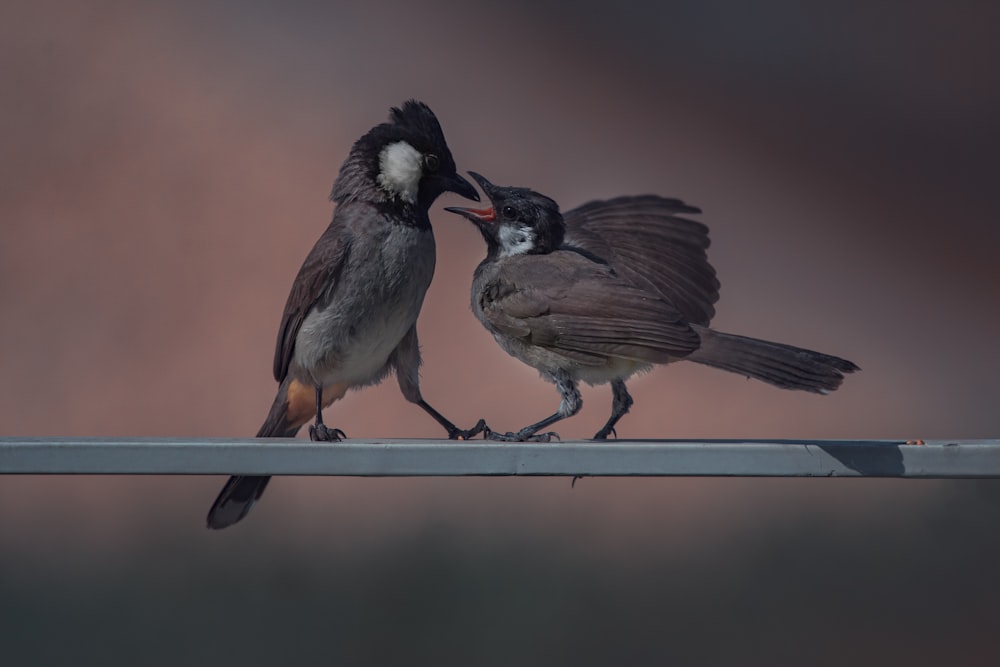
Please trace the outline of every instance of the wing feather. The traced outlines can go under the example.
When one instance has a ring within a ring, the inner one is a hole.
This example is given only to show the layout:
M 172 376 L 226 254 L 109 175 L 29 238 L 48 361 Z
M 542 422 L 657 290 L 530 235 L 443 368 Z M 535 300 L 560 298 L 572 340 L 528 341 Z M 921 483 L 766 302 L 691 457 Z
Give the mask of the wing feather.
M 701 211 L 678 200 L 649 195 L 590 202 L 565 213 L 566 235 L 564 246 L 573 247 L 605 260 L 621 278 L 637 286 L 651 291 L 672 304 L 692 323 L 707 325 L 714 315 L 714 304 L 718 299 L 720 286 L 714 270 L 708 261 L 706 250 L 710 244 L 707 225 L 678 216 Z
M 274 378 L 281 383 L 285 378 L 294 353 L 294 347 L 299 329 L 309 312 L 316 304 L 330 301 L 351 246 L 341 233 L 335 219 L 316 243 L 300 268 L 287 299 L 277 337 L 273 369 Z
M 657 295 L 618 278 L 610 268 L 572 252 L 561 250 L 547 255 L 530 255 L 510 260 L 490 288 L 485 291 L 481 304 L 483 314 L 489 327 L 495 331 L 520 339 L 529 344 L 557 351 L 583 363 L 600 364 L 611 356 L 660 364 L 687 355 L 698 347 L 700 338 L 674 306 Z

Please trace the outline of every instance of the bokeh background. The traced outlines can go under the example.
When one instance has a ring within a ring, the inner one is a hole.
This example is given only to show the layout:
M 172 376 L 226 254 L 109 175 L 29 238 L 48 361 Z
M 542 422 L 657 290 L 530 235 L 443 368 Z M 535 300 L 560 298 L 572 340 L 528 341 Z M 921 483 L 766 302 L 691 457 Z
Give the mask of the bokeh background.
M 723 284 L 717 328 L 819 349 L 855 360 L 863 369 L 832 396 L 798 395 L 692 364 L 660 369 L 629 384 L 637 403 L 618 431 L 624 437 L 976 438 L 1000 434 L 998 204 L 1000 5 L 985 3 L 684 0 L 663 3 L 455 2 L 20 1 L 6 0 L 0 20 L 0 435 L 237 436 L 254 434 L 274 394 L 270 357 L 281 309 L 298 265 L 331 217 L 326 194 L 352 142 L 409 96 L 423 99 L 437 111 L 460 169 L 478 170 L 498 183 L 532 186 L 571 207 L 593 198 L 652 191 L 698 204 L 713 232 L 712 258 Z M 732 664 L 997 664 L 998 483 L 840 480 L 585 479 L 572 490 L 565 479 L 279 479 L 248 522 L 218 534 L 205 531 L 202 518 L 222 478 L 8 477 L 0 480 L 0 659 L 6 664 Z M 421 317 L 424 397 L 461 425 L 485 415 L 497 429 L 514 429 L 549 413 L 559 401 L 552 387 L 498 349 L 468 310 L 468 284 L 485 248 L 472 226 L 439 210 L 457 200 L 450 194 L 433 210 L 439 266 Z M 438 437 L 439 428 L 389 383 L 348 397 L 328 411 L 328 422 L 355 436 Z M 558 427 L 565 438 L 590 437 L 609 413 L 610 391 L 586 389 L 583 413 Z

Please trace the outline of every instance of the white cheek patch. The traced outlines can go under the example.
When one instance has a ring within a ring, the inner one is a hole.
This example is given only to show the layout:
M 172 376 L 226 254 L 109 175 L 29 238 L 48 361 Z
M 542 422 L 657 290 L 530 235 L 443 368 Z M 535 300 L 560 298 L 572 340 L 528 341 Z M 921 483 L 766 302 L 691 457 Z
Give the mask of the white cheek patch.
M 420 180 L 422 176 L 422 154 L 404 140 L 387 145 L 380 154 L 380 172 L 378 176 L 378 184 L 392 196 L 397 196 L 401 199 L 412 204 L 416 203 Z
M 506 225 L 501 225 L 498 233 L 501 249 L 501 256 L 510 256 L 527 253 L 534 249 L 535 245 L 535 237 L 533 229 L 527 226 L 521 227 L 514 227 Z

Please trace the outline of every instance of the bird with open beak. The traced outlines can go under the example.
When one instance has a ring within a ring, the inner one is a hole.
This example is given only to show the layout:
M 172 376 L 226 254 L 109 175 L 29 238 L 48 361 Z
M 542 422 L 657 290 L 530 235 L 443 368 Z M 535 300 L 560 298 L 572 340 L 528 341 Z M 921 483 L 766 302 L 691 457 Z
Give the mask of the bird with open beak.
M 708 227 L 681 216 L 701 212 L 677 200 L 648 195 L 591 202 L 562 215 L 556 201 L 527 188 L 495 186 L 478 173 L 470 172 L 490 201 L 488 208 L 445 208 L 468 219 L 479 229 L 487 245 L 487 255 L 474 272 L 471 304 L 473 312 L 506 352 L 540 371 L 542 377 L 554 383 L 562 398 L 558 411 L 513 433 L 487 432 L 491 439 L 511 441 L 547 441 L 558 434 L 542 430 L 578 412 L 582 406 L 579 381 L 594 385 L 612 383 L 612 415 L 593 438 L 606 439 L 633 404 L 624 381 L 657 365 L 687 360 L 755 378 L 778 387 L 825 394 L 838 388 L 846 375 L 859 369 L 854 363 L 838 357 L 788 345 L 720 332 L 709 328 L 720 284 L 707 258 Z

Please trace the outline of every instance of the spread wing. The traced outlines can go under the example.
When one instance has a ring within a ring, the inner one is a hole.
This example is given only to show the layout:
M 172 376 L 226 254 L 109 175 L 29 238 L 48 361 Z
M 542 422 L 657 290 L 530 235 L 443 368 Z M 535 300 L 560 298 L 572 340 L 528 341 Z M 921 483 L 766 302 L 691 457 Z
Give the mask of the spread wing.
M 336 217 L 314 246 L 305 260 L 296 277 L 287 300 L 278 333 L 273 366 L 274 377 L 279 383 L 285 379 L 294 351 L 295 340 L 302 323 L 315 304 L 329 302 L 349 253 L 350 244 L 341 232 Z
M 572 246 L 606 260 L 620 277 L 638 287 L 651 291 L 675 306 L 689 322 L 707 326 L 714 314 L 714 304 L 719 298 L 719 282 L 708 260 L 706 250 L 710 244 L 707 225 L 677 216 L 686 213 L 700 213 L 699 209 L 687 205 L 677 199 L 668 199 L 652 195 L 645 195 L 590 202 L 565 213 L 566 233 L 564 246 Z
M 687 355 L 699 346 L 700 339 L 677 309 L 656 295 L 617 278 L 607 266 L 596 263 L 574 252 L 559 251 L 546 255 L 528 255 L 508 260 L 480 297 L 486 325 L 504 335 L 521 339 L 526 343 L 556 351 L 583 364 L 602 365 L 609 356 L 660 364 Z

